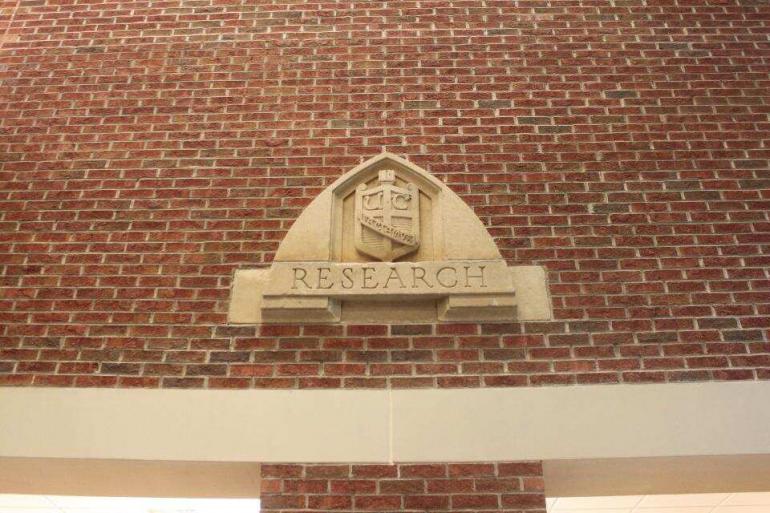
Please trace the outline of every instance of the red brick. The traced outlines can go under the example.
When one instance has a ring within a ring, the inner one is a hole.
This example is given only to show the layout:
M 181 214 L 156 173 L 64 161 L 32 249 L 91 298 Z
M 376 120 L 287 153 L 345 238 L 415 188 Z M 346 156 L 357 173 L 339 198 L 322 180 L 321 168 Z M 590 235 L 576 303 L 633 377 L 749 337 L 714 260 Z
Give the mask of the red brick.
M 495 474 L 495 465 L 491 463 L 487 464 L 475 463 L 476 464 L 467 463 L 465 464 L 449 464 L 448 467 L 450 477 L 478 477 L 491 476 Z
M 770 89 L 757 85 L 757 70 L 767 65 L 765 55 L 721 51 L 709 56 L 708 67 L 731 70 L 703 81 L 709 70 L 685 46 L 720 47 L 726 34 L 747 47 L 764 48 L 768 27 L 745 22 L 768 13 L 746 0 L 708 2 L 669 2 L 662 17 L 660 2 L 629 0 L 612 6 L 612 38 L 601 46 L 604 53 L 623 55 L 624 63 L 610 75 L 597 67 L 587 41 L 570 41 L 576 30 L 598 35 L 608 29 L 595 1 L 575 0 L 564 13 L 551 15 L 535 2 L 469 8 L 452 1 L 430 10 L 415 0 L 404 0 L 396 11 L 388 4 L 366 5 L 367 16 L 318 16 L 318 5 L 278 0 L 256 20 L 222 5 L 192 6 L 172 23 L 160 22 L 179 7 L 162 2 L 148 4 L 137 14 L 125 3 L 110 4 L 110 18 L 119 21 L 121 38 L 92 38 L 104 28 L 87 0 L 62 3 L 40 0 L 8 19 L 0 66 L 15 86 L 1 104 L 0 274 L 5 292 L 0 304 L 0 378 L 8 385 L 257 388 L 505 387 L 562 384 L 768 379 L 766 345 L 741 355 L 740 345 L 767 343 L 770 314 L 767 202 L 768 130 L 759 107 L 770 102 Z M 473 208 L 510 265 L 541 265 L 547 268 L 555 320 L 549 322 L 322 325 L 232 326 L 225 315 L 234 270 L 269 265 L 288 229 L 304 207 L 338 176 L 384 149 L 403 155 L 445 182 Z M 519 60 L 543 64 L 569 59 L 569 66 L 522 67 L 498 51 L 516 38 L 499 27 L 516 27 L 525 20 L 534 43 L 517 49 Z M 129 364 L 110 378 L 94 378 L 93 362 Z M 215 58 L 222 41 L 238 36 L 240 44 L 228 49 L 227 63 Z M 270 73 L 246 78 L 243 71 L 263 65 L 269 52 Z M 651 50 L 637 40 L 640 29 L 652 40 L 672 40 Z M 637 81 L 654 69 L 665 89 Z M 125 58 L 127 54 L 148 54 L 151 47 L 152 63 Z M 424 33 L 426 25 L 440 35 L 440 46 Z M 382 32 L 397 34 L 382 52 Z M 245 22 L 275 29 L 242 31 Z M 468 41 L 484 43 L 469 53 Z M 340 13 L 359 7 L 343 4 Z
M 502 495 L 501 500 L 503 506 L 511 508 L 519 508 L 523 509 L 536 508 L 545 508 L 545 499 L 542 493 L 519 493 L 521 494 Z
M 459 494 L 451 496 L 451 507 L 454 509 L 467 509 L 498 508 L 499 500 L 497 495 L 485 494 Z
M 425 478 L 439 478 L 447 476 L 447 466 L 442 464 L 407 464 L 399 466 L 399 476 L 403 478 L 412 478 L 416 477 Z
M 371 495 L 367 496 L 354 496 L 354 511 L 370 511 L 393 510 L 401 510 L 402 499 L 400 496 L 388 495 Z

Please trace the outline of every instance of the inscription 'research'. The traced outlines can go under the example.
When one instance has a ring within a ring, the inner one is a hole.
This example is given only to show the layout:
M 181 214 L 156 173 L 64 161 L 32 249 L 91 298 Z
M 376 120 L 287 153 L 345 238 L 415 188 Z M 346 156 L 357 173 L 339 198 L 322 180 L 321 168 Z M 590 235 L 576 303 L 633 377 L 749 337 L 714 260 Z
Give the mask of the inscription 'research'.
M 342 266 L 336 268 L 334 274 L 331 266 L 320 266 L 310 269 L 303 267 L 292 267 L 293 282 L 291 289 L 307 289 L 328 290 L 337 289 L 350 290 L 357 289 L 370 290 L 379 289 L 383 290 L 400 289 L 429 289 L 440 288 L 444 289 L 486 287 L 485 265 L 443 266 L 436 269 L 427 269 L 418 265 L 408 266 L 374 266 Z

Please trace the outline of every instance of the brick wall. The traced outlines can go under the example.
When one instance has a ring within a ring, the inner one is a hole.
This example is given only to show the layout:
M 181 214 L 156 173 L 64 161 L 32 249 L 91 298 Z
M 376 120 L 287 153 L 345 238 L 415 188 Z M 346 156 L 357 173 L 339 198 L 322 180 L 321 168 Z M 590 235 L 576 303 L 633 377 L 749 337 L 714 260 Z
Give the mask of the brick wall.
M 261 506 L 263 511 L 272 512 L 346 511 L 351 512 L 367 511 L 420 512 L 434 511 L 505 512 L 545 513 L 545 497 L 543 489 L 542 466 L 540 462 L 501 462 L 497 463 L 404 464 L 300 465 L 262 465 Z
M 179 387 L 327 387 L 492 386 L 770 378 L 770 151 L 770 44 L 770 6 L 765 0 L 488 0 L 299 2 L 227 0 L 24 0 L 0 2 L 0 301 L 0 385 Z M 291 223 L 319 191 L 344 172 L 384 149 L 406 157 L 448 183 L 481 217 L 509 263 L 547 266 L 556 320 L 542 323 L 363 326 L 229 327 L 225 319 L 233 270 L 268 264 Z

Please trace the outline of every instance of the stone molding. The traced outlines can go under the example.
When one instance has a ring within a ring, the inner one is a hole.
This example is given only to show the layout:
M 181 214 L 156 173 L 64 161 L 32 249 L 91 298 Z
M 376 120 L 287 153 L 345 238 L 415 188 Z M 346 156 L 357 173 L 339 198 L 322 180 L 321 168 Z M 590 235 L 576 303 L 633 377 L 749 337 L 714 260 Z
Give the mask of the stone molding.
M 493 461 L 534 459 L 554 460 L 770 454 L 770 381 L 630 385 L 599 385 L 469 389 L 367 390 L 223 390 L 5 388 L 0 395 L 0 457 L 45 458 L 85 458 L 196 461 L 285 462 Z
M 346 173 L 321 193 L 303 212 L 286 235 L 270 268 L 237 270 L 234 277 L 228 318 L 230 323 L 313 322 L 396 322 L 548 320 L 551 314 L 544 269 L 534 266 L 508 267 L 492 239 L 474 212 L 447 186 L 419 167 L 393 154 L 382 153 Z

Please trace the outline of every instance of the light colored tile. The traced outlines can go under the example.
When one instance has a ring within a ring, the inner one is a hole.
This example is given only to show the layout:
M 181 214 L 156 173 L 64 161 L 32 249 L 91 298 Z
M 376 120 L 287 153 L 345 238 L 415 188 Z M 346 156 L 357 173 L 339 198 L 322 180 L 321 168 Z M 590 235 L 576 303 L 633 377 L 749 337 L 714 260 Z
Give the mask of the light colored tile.
M 174 513 L 178 512 L 189 513 L 254 513 L 259 511 L 259 499 L 196 499 L 174 498 L 127 498 L 105 497 L 69 497 L 60 496 L 51 498 L 52 502 L 58 506 L 66 513 L 99 513 L 106 511 L 113 513 Z
M 148 511 L 162 513 L 176 511 L 184 512 L 205 513 L 255 513 L 259 511 L 259 500 L 253 499 L 166 499 L 155 502 L 147 507 Z
M 52 505 L 50 501 L 44 496 L 40 495 L 28 495 L 6 494 L 0 494 L 0 508 L 50 508 Z
M 575 512 L 584 513 L 634 513 L 634 510 L 629 508 L 601 508 L 597 509 L 553 509 L 552 512 L 555 513 L 571 513 Z
M 770 513 L 770 492 L 764 493 L 741 493 L 685 494 L 668 494 L 640 496 L 575 497 L 559 498 L 547 498 L 548 513 L 555 513 Z
M 714 509 L 712 513 L 770 513 L 770 505 L 734 505 L 730 506 L 720 506 Z
M 770 506 L 770 492 L 755 492 L 751 493 L 733 493 L 724 503 L 725 506 L 740 505 L 763 505 Z M 766 476 L 768 479 L 768 487 L 770 487 L 770 476 Z M 770 508 L 767 509 L 770 513 Z
M 60 513 L 147 513 L 147 509 L 139 509 L 122 507 L 117 504 L 108 508 L 81 508 L 77 507 L 71 508 L 62 508 L 55 510 Z
M 82 510 L 93 510 L 97 509 L 106 511 L 123 513 L 133 508 L 142 508 L 141 499 L 131 498 L 99 497 L 67 496 L 49 496 L 48 498 L 55 507 L 67 510 L 73 509 Z M 144 509 L 136 509 L 140 512 Z
M 713 506 L 673 506 L 670 507 L 635 508 L 632 513 L 712 513 L 713 509 Z
M 723 493 L 713 493 L 708 494 L 686 494 L 664 495 L 651 495 L 645 496 L 639 504 L 637 508 L 664 507 L 684 507 L 707 506 L 715 506 L 720 504 L 731 494 Z
M 50 506 L 47 508 L 25 508 L 17 506 L 0 506 L 0 513 L 63 513 L 60 509 L 51 508 Z
M 612 509 L 630 509 L 637 505 L 643 496 L 605 496 L 603 497 L 575 497 L 559 498 L 556 502 L 556 511 L 577 510 Z

